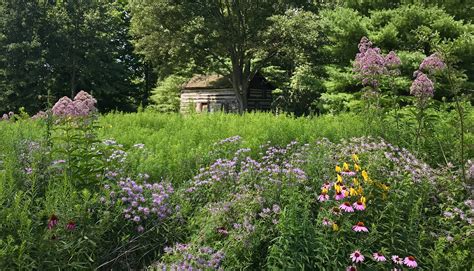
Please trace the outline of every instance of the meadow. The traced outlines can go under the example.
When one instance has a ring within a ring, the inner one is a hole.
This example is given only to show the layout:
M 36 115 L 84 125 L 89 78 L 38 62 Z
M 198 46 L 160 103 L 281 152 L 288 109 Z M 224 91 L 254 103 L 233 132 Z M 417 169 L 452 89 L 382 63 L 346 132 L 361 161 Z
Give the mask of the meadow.
M 0 123 L 2 142 L 0 147 L 1 209 L 0 266 L 2 270 L 19 269 L 97 269 L 208 270 L 266 269 L 279 270 L 387 270 L 391 268 L 429 270 L 468 270 L 472 265 L 472 236 L 473 200 L 460 170 L 459 137 L 453 130 L 457 124 L 455 111 L 440 112 L 424 141 L 414 142 L 415 123 L 411 117 L 368 123 L 365 115 L 349 113 L 298 118 L 267 113 L 182 115 L 145 112 L 130 114 L 117 113 L 61 118 L 51 116 L 34 120 L 17 116 Z M 473 168 L 469 161 L 466 165 L 468 181 Z M 472 146 L 473 137 L 468 133 L 465 139 L 468 146 Z M 472 148 L 467 148 L 466 157 L 472 157 Z M 469 114 L 466 123 L 472 123 L 473 115 Z

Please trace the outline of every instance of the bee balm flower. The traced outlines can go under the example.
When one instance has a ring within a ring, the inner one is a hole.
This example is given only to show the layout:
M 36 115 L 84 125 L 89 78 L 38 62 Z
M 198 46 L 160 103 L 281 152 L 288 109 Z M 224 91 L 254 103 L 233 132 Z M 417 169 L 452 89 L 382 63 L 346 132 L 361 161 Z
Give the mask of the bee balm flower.
M 368 232 L 368 230 L 365 226 L 363 222 L 358 222 L 357 224 L 352 227 L 352 229 L 356 232 Z
M 361 253 L 359 250 L 357 250 L 353 252 L 350 256 L 351 260 L 352 260 L 352 262 L 356 263 L 363 262 L 365 258 Z
M 409 256 L 404 258 L 403 263 L 410 268 L 415 268 L 417 267 L 417 263 L 414 257 L 413 256 Z

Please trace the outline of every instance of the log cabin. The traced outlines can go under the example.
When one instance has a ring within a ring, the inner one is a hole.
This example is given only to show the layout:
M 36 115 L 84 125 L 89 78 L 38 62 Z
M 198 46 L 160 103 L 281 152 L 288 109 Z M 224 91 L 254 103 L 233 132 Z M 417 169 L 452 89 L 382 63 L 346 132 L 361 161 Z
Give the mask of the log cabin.
M 195 112 L 199 113 L 212 112 L 238 112 L 238 102 L 229 76 L 225 76 L 214 74 L 209 75 L 196 75 L 183 85 L 180 98 L 180 109 L 181 113 L 186 113 Z M 274 88 L 262 75 L 256 74 L 250 84 L 248 94 L 248 106 L 247 111 L 270 111 L 272 103 L 272 91 Z

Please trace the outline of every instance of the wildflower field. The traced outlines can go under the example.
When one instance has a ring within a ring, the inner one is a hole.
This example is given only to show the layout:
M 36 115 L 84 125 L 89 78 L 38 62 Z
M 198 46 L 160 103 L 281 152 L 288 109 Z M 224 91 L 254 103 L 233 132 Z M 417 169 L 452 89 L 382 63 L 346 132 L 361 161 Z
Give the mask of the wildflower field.
M 268 269 L 295 270 L 403 270 L 413 268 L 421 270 L 469 270 L 472 266 L 473 201 L 467 183 L 462 179 L 457 151 L 459 140 L 451 130 L 456 114 L 446 112 L 432 129 L 439 138 L 414 145 L 410 128 L 399 130 L 395 121 L 385 121 L 382 128 L 375 123 L 368 128 L 363 116 L 352 114 L 306 118 L 295 118 L 262 113 L 239 115 L 222 114 L 186 116 L 154 113 L 87 115 L 87 102 L 74 104 L 85 111 L 76 116 L 64 115 L 75 102 L 70 100 L 52 109 L 58 114 L 35 119 L 23 119 L 20 115 L 0 123 L 2 142 L 0 148 L 1 208 L 0 269 L 97 269 L 203 270 Z M 467 180 L 472 180 L 472 165 L 468 161 L 466 168 Z M 466 153 L 472 157 L 472 147 Z

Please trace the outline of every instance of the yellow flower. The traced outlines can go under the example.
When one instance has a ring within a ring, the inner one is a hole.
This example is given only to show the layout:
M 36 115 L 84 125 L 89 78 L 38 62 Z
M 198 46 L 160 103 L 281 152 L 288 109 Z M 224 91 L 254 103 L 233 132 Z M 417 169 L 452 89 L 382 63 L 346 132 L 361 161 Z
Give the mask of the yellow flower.
M 364 181 L 368 181 L 369 178 L 367 173 L 364 169 L 362 172 L 362 176 L 364 180 Z
M 350 189 L 350 196 L 354 196 L 358 195 L 357 191 L 352 187 Z
M 341 173 L 341 168 L 337 165 L 335 167 L 335 171 L 339 173 L 340 171 Z
M 337 183 L 342 183 L 343 180 L 341 175 L 338 174 L 337 177 Z
M 343 165 L 343 170 L 345 171 L 349 171 L 349 167 L 347 163 L 344 162 Z
M 339 229 L 338 225 L 335 223 L 333 223 L 332 226 L 333 231 L 338 231 Z
M 322 193 L 326 193 L 327 194 L 328 193 L 328 189 L 326 188 L 322 188 L 321 191 Z
M 362 195 L 363 193 L 363 191 L 362 186 L 359 186 L 358 189 L 358 194 Z
M 380 186 L 384 191 L 388 191 L 389 190 L 389 186 L 388 186 L 384 184 L 380 184 Z
M 348 197 L 350 193 L 348 193 L 350 192 L 346 190 L 345 193 L 345 197 Z
M 342 192 L 341 191 L 342 189 L 340 185 L 339 184 L 335 184 L 334 186 L 336 193 Z
M 354 185 L 359 185 L 360 184 L 357 178 L 353 178 L 353 181 Z
M 360 171 L 360 166 L 359 165 L 355 163 L 354 165 L 354 169 L 356 172 Z
M 362 195 L 359 201 L 365 204 L 366 202 L 366 198 L 363 196 Z
M 352 154 L 352 158 L 355 163 L 358 163 L 359 161 L 359 159 L 357 155 L 356 154 Z

